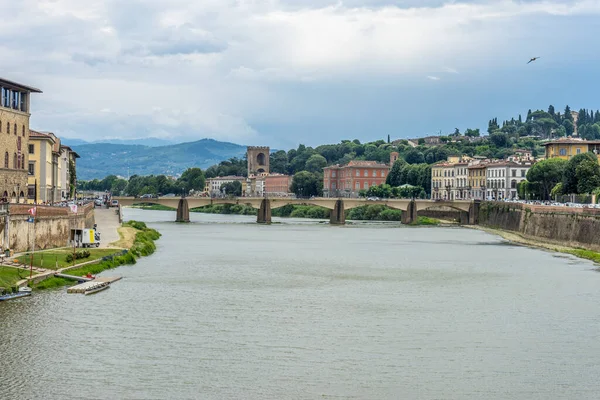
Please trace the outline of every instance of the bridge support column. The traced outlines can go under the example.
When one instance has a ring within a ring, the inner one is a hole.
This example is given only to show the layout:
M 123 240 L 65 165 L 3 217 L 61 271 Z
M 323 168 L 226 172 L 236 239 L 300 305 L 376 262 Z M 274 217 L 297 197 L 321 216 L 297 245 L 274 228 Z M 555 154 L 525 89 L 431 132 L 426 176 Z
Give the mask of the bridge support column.
M 479 224 L 479 215 L 481 200 L 473 200 L 473 201 L 470 206 L 469 211 L 469 216 L 468 221 L 469 225 L 475 225 Z
M 331 210 L 330 217 L 330 224 L 335 225 L 344 225 L 345 223 L 345 213 L 344 204 L 343 200 L 340 199 L 336 201 L 336 202 L 333 210 Z
M 260 207 L 258 213 L 257 219 L 257 223 L 264 224 L 271 224 L 271 213 L 270 200 L 266 199 L 262 199 Z
M 413 224 L 417 222 L 417 207 L 416 202 L 415 200 L 411 200 L 411 201 L 408 205 L 407 210 L 402 212 L 401 220 L 402 224 Z
M 187 223 L 190 222 L 189 213 L 189 209 L 187 200 L 185 198 L 181 198 L 178 204 L 176 218 L 176 222 L 183 222 Z

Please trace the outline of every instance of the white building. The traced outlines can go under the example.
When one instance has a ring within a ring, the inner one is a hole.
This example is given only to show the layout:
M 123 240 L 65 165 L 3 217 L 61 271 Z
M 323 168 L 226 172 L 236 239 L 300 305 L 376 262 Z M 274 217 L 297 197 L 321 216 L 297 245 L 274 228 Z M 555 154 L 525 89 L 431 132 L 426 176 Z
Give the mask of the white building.
M 487 198 L 496 200 L 505 199 L 513 199 L 518 198 L 517 185 L 526 179 L 527 172 L 531 166 L 531 163 L 518 163 L 507 161 L 501 161 L 503 162 L 491 163 L 486 166 L 486 186 Z
M 468 162 L 459 162 L 454 164 L 453 163 L 453 168 L 454 182 L 452 190 L 451 199 L 454 200 L 463 200 L 469 198 L 468 175 Z
M 247 178 L 240 176 L 226 176 L 222 177 L 209 178 L 207 180 L 206 178 L 204 192 L 212 196 L 221 195 L 221 186 L 224 184 L 233 182 L 238 181 L 244 186 L 245 180 Z

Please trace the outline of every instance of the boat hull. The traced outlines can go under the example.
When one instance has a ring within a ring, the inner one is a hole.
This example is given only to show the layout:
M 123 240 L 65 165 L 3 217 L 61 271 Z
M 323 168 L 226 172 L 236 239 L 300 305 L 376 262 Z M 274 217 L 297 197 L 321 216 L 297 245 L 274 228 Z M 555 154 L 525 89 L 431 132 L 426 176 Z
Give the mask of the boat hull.
M 100 286 L 89 290 L 84 291 L 84 295 L 88 295 L 93 294 L 98 292 L 109 288 L 110 287 L 107 283 L 107 285 Z
M 24 297 L 32 296 L 30 292 L 19 292 L 19 293 L 4 295 L 0 296 L 0 301 L 4 301 L 16 299 Z

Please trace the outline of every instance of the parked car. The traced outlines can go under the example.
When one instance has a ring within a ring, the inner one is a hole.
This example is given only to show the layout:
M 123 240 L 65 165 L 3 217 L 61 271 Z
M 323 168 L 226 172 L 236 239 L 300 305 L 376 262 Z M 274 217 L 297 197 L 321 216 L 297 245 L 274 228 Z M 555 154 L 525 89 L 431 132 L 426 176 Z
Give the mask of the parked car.
M 112 200 L 110 204 L 111 207 L 118 207 L 119 203 L 118 204 L 118 200 Z

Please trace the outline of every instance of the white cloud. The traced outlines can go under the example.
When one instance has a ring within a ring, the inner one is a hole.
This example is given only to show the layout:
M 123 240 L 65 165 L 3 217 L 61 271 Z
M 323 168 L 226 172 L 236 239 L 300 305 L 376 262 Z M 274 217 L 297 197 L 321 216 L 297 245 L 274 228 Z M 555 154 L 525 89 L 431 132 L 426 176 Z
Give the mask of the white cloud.
M 285 84 L 325 84 L 336 81 L 383 80 L 391 77 L 409 80 L 427 70 L 453 74 L 513 62 L 497 53 L 527 58 L 532 51 L 555 51 L 560 46 L 530 40 L 541 28 L 528 24 L 545 16 L 564 17 L 600 14 L 600 2 L 594 0 L 570 1 L 539 0 L 525 3 L 517 0 L 480 1 L 476 3 L 435 1 L 403 2 L 408 7 L 401 9 L 394 0 L 301 1 L 295 0 L 146 0 L 25 0 L 0 3 L 0 15 L 10 16 L 0 24 L 0 53 L 14 55 L 3 59 L 3 75 L 40 87 L 46 92 L 34 98 L 34 123 L 41 129 L 59 131 L 64 120 L 54 116 L 69 114 L 79 127 L 102 119 L 104 127 L 128 134 L 122 119 L 128 114 L 153 126 L 162 135 L 196 137 L 211 135 L 217 138 L 244 139 L 257 134 L 251 122 L 256 114 L 264 115 L 263 109 L 279 103 L 281 94 L 275 90 Z M 428 80 L 440 80 L 440 76 L 430 75 Z M 299 110 L 289 109 L 287 113 L 292 115 Z

